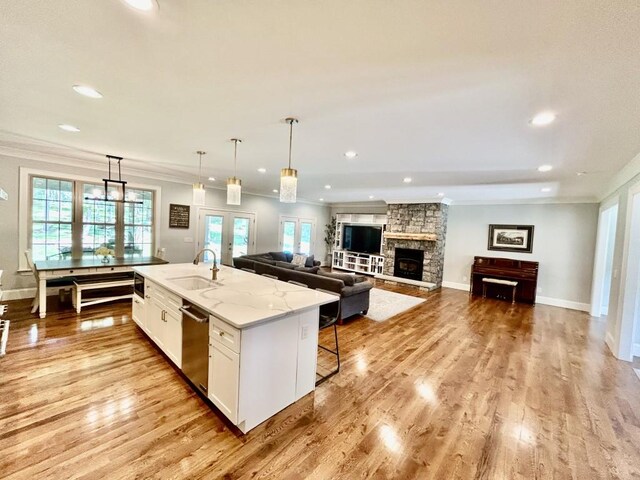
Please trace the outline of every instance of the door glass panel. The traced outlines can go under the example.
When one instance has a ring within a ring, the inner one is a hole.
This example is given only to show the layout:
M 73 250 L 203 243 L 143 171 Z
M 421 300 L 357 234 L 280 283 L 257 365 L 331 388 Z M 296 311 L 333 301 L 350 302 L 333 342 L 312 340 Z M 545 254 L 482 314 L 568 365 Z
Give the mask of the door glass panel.
M 247 218 L 235 217 L 233 224 L 233 246 L 232 255 L 234 258 L 248 253 L 249 237 L 250 220 Z
M 282 248 L 284 252 L 294 253 L 295 235 L 296 226 L 296 222 L 292 221 L 283 221 L 283 235 Z
M 205 225 L 204 248 L 213 250 L 216 254 L 219 263 L 221 261 L 222 249 L 222 241 L 224 217 L 219 215 L 205 215 Z M 210 252 L 205 252 L 203 257 L 205 262 L 213 262 L 213 257 Z
M 311 254 L 312 223 L 307 222 L 301 222 L 300 227 L 300 253 L 307 255 Z

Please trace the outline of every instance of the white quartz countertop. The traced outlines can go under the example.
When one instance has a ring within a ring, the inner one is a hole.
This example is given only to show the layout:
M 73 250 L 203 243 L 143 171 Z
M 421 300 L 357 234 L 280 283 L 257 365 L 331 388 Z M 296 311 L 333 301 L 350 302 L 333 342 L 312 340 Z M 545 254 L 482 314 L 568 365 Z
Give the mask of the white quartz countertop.
M 217 281 L 213 282 L 201 289 L 190 290 L 182 286 L 190 280 L 179 280 L 185 277 L 200 277 L 206 280 L 211 280 L 211 263 L 195 265 L 188 263 L 133 267 L 134 271 L 214 315 L 238 328 L 244 328 L 271 320 L 299 311 L 337 301 L 337 296 L 273 279 L 226 266 L 219 266 Z

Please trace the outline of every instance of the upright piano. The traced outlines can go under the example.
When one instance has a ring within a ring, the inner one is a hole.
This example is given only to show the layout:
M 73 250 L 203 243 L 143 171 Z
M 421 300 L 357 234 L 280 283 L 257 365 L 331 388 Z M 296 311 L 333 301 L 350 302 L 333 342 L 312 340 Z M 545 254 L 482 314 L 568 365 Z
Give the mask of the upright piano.
M 482 295 L 483 291 L 483 278 L 492 278 L 519 282 L 516 288 L 516 301 L 524 303 L 536 304 L 536 297 L 539 263 L 532 261 L 525 261 L 506 258 L 485 257 L 475 256 L 470 275 L 471 282 L 470 293 L 473 295 Z M 500 286 L 492 286 L 491 290 L 498 291 Z

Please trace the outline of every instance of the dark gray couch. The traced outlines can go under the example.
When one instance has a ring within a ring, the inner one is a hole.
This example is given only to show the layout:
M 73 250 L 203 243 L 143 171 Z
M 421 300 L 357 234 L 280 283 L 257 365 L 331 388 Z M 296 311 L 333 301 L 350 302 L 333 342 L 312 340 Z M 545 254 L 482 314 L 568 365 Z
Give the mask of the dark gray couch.
M 296 267 L 291 264 L 293 254 L 286 252 L 267 252 L 269 253 L 264 253 L 240 256 L 233 259 L 234 266 L 237 268 L 248 268 L 254 270 L 255 263 L 260 263 L 283 267 L 284 268 L 295 268 L 315 272 L 321 264 L 321 261 L 316 261 L 311 255 L 307 260 L 307 262 L 304 267 Z
M 373 287 L 372 283 L 368 282 L 365 277 L 346 274 L 336 274 L 320 271 L 313 273 L 281 267 L 258 261 L 253 263 L 256 274 L 267 274 L 275 276 L 280 280 L 286 282 L 291 280 L 305 284 L 310 288 L 327 290 L 339 294 L 341 298 L 341 307 L 340 324 L 344 319 L 357 314 L 366 314 L 369 308 L 370 291 Z

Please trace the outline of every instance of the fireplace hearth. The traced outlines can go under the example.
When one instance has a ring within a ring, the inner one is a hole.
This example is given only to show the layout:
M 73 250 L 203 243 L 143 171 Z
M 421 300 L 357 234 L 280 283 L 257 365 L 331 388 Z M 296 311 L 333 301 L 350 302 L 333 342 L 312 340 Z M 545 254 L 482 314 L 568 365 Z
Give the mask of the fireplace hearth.
M 419 249 L 397 248 L 395 249 L 394 266 L 394 276 L 402 278 L 421 281 L 423 279 L 424 257 L 424 251 Z

